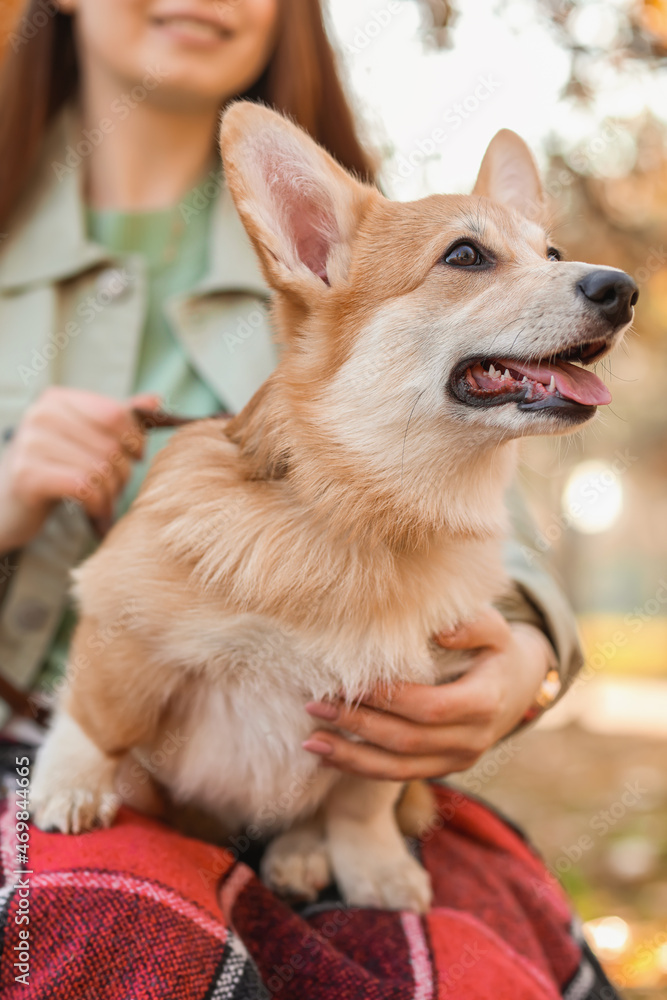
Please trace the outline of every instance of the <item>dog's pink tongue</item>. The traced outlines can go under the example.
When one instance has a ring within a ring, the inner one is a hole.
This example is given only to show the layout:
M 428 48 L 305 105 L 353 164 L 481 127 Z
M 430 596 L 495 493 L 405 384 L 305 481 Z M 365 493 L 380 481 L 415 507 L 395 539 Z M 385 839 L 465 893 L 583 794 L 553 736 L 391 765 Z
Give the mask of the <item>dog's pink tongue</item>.
M 561 396 L 586 405 L 604 405 L 611 402 L 612 396 L 607 386 L 591 371 L 561 360 L 554 364 L 526 364 L 513 361 L 499 361 L 502 368 L 507 367 L 535 381 L 548 385 L 553 375 L 557 389 Z

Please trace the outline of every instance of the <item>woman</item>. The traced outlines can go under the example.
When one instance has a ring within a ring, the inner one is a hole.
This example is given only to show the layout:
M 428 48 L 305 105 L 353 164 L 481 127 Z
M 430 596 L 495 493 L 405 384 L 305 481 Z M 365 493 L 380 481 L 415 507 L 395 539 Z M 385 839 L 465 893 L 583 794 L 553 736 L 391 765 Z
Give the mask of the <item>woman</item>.
M 127 509 L 155 452 L 169 432 L 141 433 L 133 409 L 169 410 L 192 417 L 241 408 L 276 363 L 265 310 L 267 291 L 221 178 L 214 146 L 220 107 L 239 94 L 263 100 L 290 114 L 351 170 L 372 179 L 373 165 L 359 143 L 322 24 L 317 0 L 60 0 L 57 6 L 35 0 L 10 36 L 3 74 L 0 108 L 0 229 L 8 235 L 0 251 L 0 552 L 4 559 L 4 598 L 0 612 L 0 662 L 6 696 L 35 689 L 53 693 L 62 677 L 74 617 L 66 598 L 68 572 L 97 542 L 90 523 L 100 526 Z M 443 688 L 408 685 L 384 712 L 374 701 L 339 714 L 339 734 L 315 733 L 312 747 L 332 766 L 382 778 L 438 777 L 470 765 L 487 749 L 532 715 L 549 669 L 557 663 L 562 682 L 571 678 L 581 662 L 571 614 L 557 588 L 518 538 L 508 548 L 508 567 L 516 585 L 512 596 L 477 622 L 437 639 L 444 646 L 477 650 L 468 676 Z M 551 990 L 576 974 L 581 952 L 568 940 L 567 962 L 552 974 Z M 282 955 L 279 935 L 264 927 L 255 959 L 268 979 L 260 952 Z M 100 837 L 123 836 L 121 829 L 72 839 L 84 855 Z M 294 967 L 290 995 L 325 996 L 298 981 Z M 160 835 L 136 819 L 141 844 Z M 51 852 L 54 839 L 33 832 L 42 852 Z M 517 983 L 511 996 L 542 996 Z M 257 943 L 249 926 L 244 938 L 251 950 Z M 94 975 L 80 954 L 84 980 Z M 454 813 L 470 809 L 459 795 Z M 46 962 L 43 982 L 51 983 L 52 967 Z M 42 934 L 52 933 L 52 922 L 43 921 Z

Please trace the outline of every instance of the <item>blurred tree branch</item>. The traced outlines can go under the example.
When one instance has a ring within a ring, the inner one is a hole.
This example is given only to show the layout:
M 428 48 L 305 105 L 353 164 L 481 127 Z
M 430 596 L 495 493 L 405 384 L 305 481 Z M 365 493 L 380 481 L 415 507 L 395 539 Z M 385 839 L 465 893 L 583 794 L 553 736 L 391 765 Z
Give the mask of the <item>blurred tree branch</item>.
M 667 61 L 667 0 L 627 0 L 626 6 L 613 4 L 588 4 L 583 0 L 531 0 L 535 7 L 551 25 L 564 48 L 570 52 L 572 61 L 571 77 L 568 86 L 570 94 L 583 98 L 590 95 L 590 83 L 586 78 L 587 61 L 603 59 L 617 66 L 629 60 L 638 60 L 655 64 Z M 422 10 L 425 36 L 430 43 L 443 47 L 451 47 L 453 26 L 462 7 L 462 0 L 418 0 Z M 513 0 L 498 0 L 496 9 L 501 16 Z M 595 39 L 595 21 L 597 17 L 604 31 Z
M 440 48 L 450 48 L 452 44 L 451 30 L 456 20 L 458 13 L 457 4 L 451 0 L 420 0 L 422 11 L 422 21 L 425 38 L 428 43 Z

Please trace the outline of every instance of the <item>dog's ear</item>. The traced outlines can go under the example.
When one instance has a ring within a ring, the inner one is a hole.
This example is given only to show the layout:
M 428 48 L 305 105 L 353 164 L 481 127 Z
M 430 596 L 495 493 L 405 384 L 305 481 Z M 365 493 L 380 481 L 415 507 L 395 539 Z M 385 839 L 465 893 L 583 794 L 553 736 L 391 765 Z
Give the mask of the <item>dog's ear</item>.
M 268 281 L 273 287 L 308 303 L 345 277 L 349 260 L 350 243 L 372 189 L 355 180 L 302 130 L 279 114 L 263 106 L 249 102 L 240 102 L 231 106 L 223 116 L 220 139 L 226 179 L 241 218 L 258 254 Z
M 518 211 L 526 217 L 539 222 L 544 214 L 544 196 L 541 182 L 534 158 L 528 146 L 517 134 L 510 130 L 505 129 L 498 132 L 491 141 L 484 156 L 473 192 L 473 194 L 482 195 Z

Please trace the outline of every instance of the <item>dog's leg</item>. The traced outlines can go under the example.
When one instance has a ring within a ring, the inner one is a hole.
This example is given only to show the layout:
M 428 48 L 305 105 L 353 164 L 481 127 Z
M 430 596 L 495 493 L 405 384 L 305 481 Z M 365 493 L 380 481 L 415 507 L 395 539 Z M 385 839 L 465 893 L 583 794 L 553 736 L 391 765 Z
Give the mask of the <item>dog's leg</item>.
M 89 738 L 78 723 L 65 710 L 59 710 L 44 744 L 39 752 L 31 785 L 30 803 L 35 823 L 43 830 L 55 829 L 61 832 L 79 834 L 97 823 L 105 827 L 111 824 L 120 803 L 120 796 L 115 792 L 114 781 L 119 758 L 107 755 Z
M 422 837 L 432 828 L 432 824 L 437 815 L 434 793 L 430 785 L 424 781 L 414 780 L 408 783 L 397 805 L 396 812 L 397 824 L 402 834 L 409 837 L 418 838 Z
M 331 880 L 331 869 L 325 835 L 323 818 L 319 815 L 294 825 L 289 831 L 279 835 L 270 843 L 262 860 L 261 871 L 264 882 L 278 894 L 310 901 L 315 900 L 320 890 L 326 887 Z
M 325 803 L 326 829 L 330 856 L 335 876 L 347 902 L 355 906 L 427 911 L 432 897 L 430 877 L 417 860 L 412 857 L 398 828 L 395 815 L 395 805 L 402 787 L 400 783 L 374 781 L 346 774 L 334 787 Z
M 109 826 L 121 801 L 115 789 L 116 774 L 122 757 L 133 747 L 150 741 L 156 730 L 160 709 L 177 683 L 178 673 L 165 675 L 152 668 L 130 631 L 119 634 L 92 660 L 89 640 L 100 635 L 100 624 L 93 619 L 83 617 L 74 636 L 70 663 L 84 666 L 68 667 L 68 684 L 51 729 L 38 755 L 31 788 L 31 808 L 36 824 L 44 830 L 54 828 L 65 833 L 79 833 L 96 825 Z

